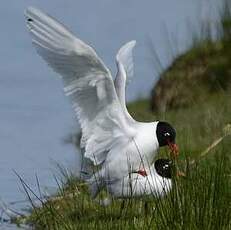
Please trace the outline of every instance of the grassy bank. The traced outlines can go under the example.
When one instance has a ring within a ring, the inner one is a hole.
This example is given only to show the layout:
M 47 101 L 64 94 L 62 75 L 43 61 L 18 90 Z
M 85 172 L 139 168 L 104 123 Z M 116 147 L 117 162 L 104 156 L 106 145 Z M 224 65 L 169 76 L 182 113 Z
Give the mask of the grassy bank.
M 207 98 L 211 96 L 216 97 L 216 94 L 220 92 L 230 92 L 231 88 L 231 18 L 231 2 L 229 1 L 223 0 L 224 4 L 220 20 L 217 24 L 217 29 L 219 31 L 219 38 L 215 41 L 211 34 L 212 34 L 209 24 L 205 29 L 208 33 L 202 32 L 202 40 L 195 39 L 197 41 L 192 43 L 192 47 L 186 52 L 177 56 L 171 65 L 166 70 L 162 72 L 159 80 L 152 90 L 151 97 L 151 107 L 153 111 L 165 111 L 178 108 L 189 107 L 196 102 L 199 103 L 207 100 Z
M 75 194 L 72 198 L 63 194 L 63 199 L 59 201 L 48 202 L 40 209 L 36 209 L 30 219 L 33 223 L 36 229 L 230 229 L 231 225 L 230 220 L 231 216 L 230 209 L 230 187 L 227 182 L 227 175 L 225 174 L 226 164 L 226 160 L 222 157 L 217 157 L 218 164 L 215 166 L 209 166 L 199 167 L 193 170 L 188 170 L 186 179 L 174 179 L 175 186 L 171 193 L 165 199 L 159 200 L 152 197 L 139 199 L 131 199 L 124 202 L 120 201 L 114 201 L 110 207 L 102 207 L 93 202 L 86 193 L 79 189 L 80 194 Z
M 222 129 L 226 124 L 231 122 L 231 96 L 228 94 L 220 94 L 215 97 L 209 98 L 203 103 L 193 105 L 189 108 L 180 109 L 154 115 L 149 109 L 149 101 L 145 100 L 140 100 L 129 105 L 129 110 L 136 119 L 150 121 L 154 119 L 162 119 L 170 121 L 177 128 L 177 141 L 180 147 L 180 156 L 176 163 L 179 168 L 186 173 L 186 177 L 174 177 L 174 188 L 169 195 L 162 199 L 156 199 L 153 197 L 145 197 L 137 199 L 129 199 L 124 201 L 118 200 L 114 200 L 111 206 L 103 207 L 90 198 L 87 187 L 83 182 L 64 174 L 66 180 L 62 182 L 58 182 L 60 186 L 59 195 L 59 199 L 52 199 L 42 203 L 40 208 L 33 209 L 32 215 L 26 218 L 26 222 L 32 224 L 37 229 L 142 229 L 231 229 L 231 197 L 230 193 L 231 185 L 231 137 L 228 136 L 218 145 L 204 157 L 200 159 L 200 154 L 205 148 L 222 135 Z M 162 149 L 159 154 L 167 158 L 168 153 L 166 149 Z M 196 163 L 192 165 L 188 164 L 192 159 L 196 159 Z

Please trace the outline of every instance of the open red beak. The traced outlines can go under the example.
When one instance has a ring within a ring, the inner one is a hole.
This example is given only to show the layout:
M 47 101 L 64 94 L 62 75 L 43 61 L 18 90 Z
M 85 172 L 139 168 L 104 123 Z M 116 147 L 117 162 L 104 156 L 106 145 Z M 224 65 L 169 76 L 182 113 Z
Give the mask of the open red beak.
M 179 148 L 177 144 L 169 142 L 168 145 L 169 148 L 171 152 L 171 154 L 173 157 L 177 157 L 179 154 Z

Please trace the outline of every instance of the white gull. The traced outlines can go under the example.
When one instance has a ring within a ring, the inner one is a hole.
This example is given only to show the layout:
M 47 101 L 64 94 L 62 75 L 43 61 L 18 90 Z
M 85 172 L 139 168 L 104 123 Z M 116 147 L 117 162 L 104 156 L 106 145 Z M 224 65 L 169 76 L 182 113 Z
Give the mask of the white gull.
M 81 148 L 84 149 L 84 156 L 92 161 L 94 165 L 101 166 L 101 168 L 97 173 L 96 177 L 106 181 L 106 178 L 113 178 L 113 180 L 121 180 L 131 173 L 135 172 L 142 177 L 147 175 L 147 169 L 151 164 L 156 154 L 159 147 L 168 145 L 173 153 L 177 154 L 178 150 L 175 141 L 176 134 L 174 129 L 169 123 L 160 121 L 148 122 L 136 122 L 130 115 L 127 110 L 125 100 L 125 92 L 126 80 L 133 75 L 133 69 L 132 50 L 135 45 L 135 40 L 124 45 L 119 51 L 116 57 L 116 61 L 118 72 L 114 82 L 111 73 L 96 53 L 94 49 L 79 39 L 63 25 L 56 20 L 36 8 L 30 7 L 24 12 L 27 20 L 27 26 L 32 37 L 32 41 L 38 53 L 48 64 L 51 68 L 62 76 L 65 94 L 69 97 L 78 120 L 80 124 L 82 133 L 81 144 Z M 97 189 L 92 189 L 93 198 L 100 191 L 100 187 Z M 95 182 L 92 182 L 91 188 L 95 188 Z

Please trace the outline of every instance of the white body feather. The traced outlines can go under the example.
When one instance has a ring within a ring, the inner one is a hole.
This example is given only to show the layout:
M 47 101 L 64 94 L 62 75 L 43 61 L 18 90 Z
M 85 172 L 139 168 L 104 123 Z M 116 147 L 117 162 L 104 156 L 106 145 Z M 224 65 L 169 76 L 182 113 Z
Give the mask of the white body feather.
M 112 183 L 108 183 L 107 188 L 109 192 L 112 196 L 117 198 L 132 197 L 137 197 L 142 196 L 149 195 L 157 197 L 162 197 L 166 195 L 171 189 L 172 187 L 172 183 L 171 179 L 164 178 L 158 175 L 153 165 L 152 167 L 151 165 L 150 170 L 148 176 L 145 177 L 141 175 L 133 173 L 127 176 L 120 180 L 116 180 Z

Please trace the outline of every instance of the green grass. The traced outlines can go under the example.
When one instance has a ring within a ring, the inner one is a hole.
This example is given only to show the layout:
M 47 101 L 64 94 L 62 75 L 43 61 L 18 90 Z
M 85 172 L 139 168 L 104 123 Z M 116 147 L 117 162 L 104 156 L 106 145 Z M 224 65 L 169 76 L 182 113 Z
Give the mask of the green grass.
M 226 124 L 231 123 L 231 94 L 223 93 L 218 93 L 215 95 L 209 96 L 205 101 L 196 103 L 197 102 L 192 103 L 190 107 L 186 108 L 177 109 L 162 113 L 155 114 L 150 112 L 150 105 L 148 100 L 139 101 L 139 102 L 132 103 L 129 107 L 131 114 L 139 120 L 151 121 L 156 120 L 164 120 L 168 121 L 173 124 L 177 131 L 177 141 L 179 144 L 182 152 L 188 156 L 195 157 L 207 147 L 211 142 L 217 138 L 222 135 L 222 129 Z
M 131 113 L 136 119 L 141 120 L 151 121 L 155 119 L 162 119 L 170 121 L 176 128 L 177 132 L 177 142 L 180 147 L 180 156 L 175 165 L 187 174 L 185 177 L 174 177 L 174 186 L 170 194 L 162 199 L 157 199 L 151 196 L 137 199 L 129 199 L 124 201 L 118 200 L 114 200 L 111 206 L 103 207 L 90 198 L 86 185 L 82 182 L 74 178 L 69 176 L 63 171 L 64 179 L 59 182 L 60 187 L 59 194 L 62 198 L 57 200 L 51 200 L 44 203 L 41 208 L 34 209 L 31 215 L 25 219 L 37 229 L 142 229 L 231 229 L 231 152 L 231 137 L 227 136 L 221 144 L 217 146 L 202 159 L 199 158 L 200 153 L 210 144 L 222 134 L 222 128 L 228 123 L 230 123 L 231 105 L 230 95 L 224 94 L 220 94 L 215 97 L 210 98 L 202 104 L 195 104 L 190 108 L 180 109 L 154 115 L 149 109 L 149 102 L 145 100 L 141 100 L 130 104 L 129 109 Z M 164 147 L 160 152 L 160 156 L 170 157 Z M 193 166 L 188 163 L 192 159 L 198 159 Z
M 213 96 L 220 92 L 230 92 L 231 88 L 231 18 L 231 5 L 229 0 L 223 0 L 224 6 L 220 13 L 220 21 L 216 23 L 219 31 L 219 38 L 215 41 L 211 34 L 209 25 L 204 28 L 205 32 L 202 31 L 202 36 L 205 34 L 203 39 L 196 39 L 192 44 L 190 49 L 186 52 L 177 56 L 171 65 L 166 70 L 161 73 L 160 79 L 154 87 L 151 94 L 151 107 L 153 111 L 165 111 L 185 107 L 190 107 L 195 102 L 201 102 L 206 101 L 208 96 Z
M 139 199 L 131 199 L 124 202 L 120 201 L 114 201 L 110 207 L 101 207 L 92 201 L 87 193 L 83 192 L 71 198 L 64 196 L 63 200 L 56 202 L 47 202 L 42 209 L 35 210 L 30 219 L 34 224 L 37 229 L 142 229 L 231 229 L 230 192 L 230 186 L 227 182 L 227 174 L 225 173 L 227 165 L 224 156 L 217 157 L 218 163 L 214 166 L 209 166 L 197 167 L 193 170 L 188 170 L 186 178 L 183 179 L 175 178 L 174 181 L 175 186 L 171 193 L 164 199 L 157 199 L 150 197 Z

